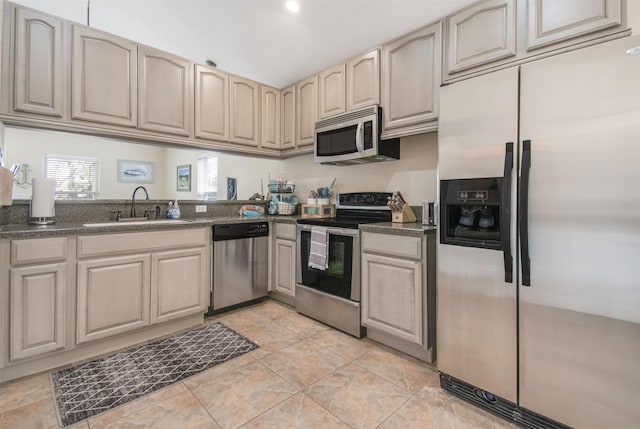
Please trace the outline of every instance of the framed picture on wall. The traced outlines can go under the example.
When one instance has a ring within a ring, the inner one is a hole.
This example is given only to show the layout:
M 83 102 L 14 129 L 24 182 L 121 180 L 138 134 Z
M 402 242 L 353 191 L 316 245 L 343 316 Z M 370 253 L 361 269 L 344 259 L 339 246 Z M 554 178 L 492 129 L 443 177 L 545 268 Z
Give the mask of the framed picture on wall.
M 237 200 L 237 179 L 228 177 L 227 180 L 227 200 Z
M 177 166 L 177 191 L 191 191 L 191 163 L 186 165 L 181 165 Z
M 127 160 L 117 160 L 117 178 L 118 182 L 145 183 L 154 183 L 154 162 Z

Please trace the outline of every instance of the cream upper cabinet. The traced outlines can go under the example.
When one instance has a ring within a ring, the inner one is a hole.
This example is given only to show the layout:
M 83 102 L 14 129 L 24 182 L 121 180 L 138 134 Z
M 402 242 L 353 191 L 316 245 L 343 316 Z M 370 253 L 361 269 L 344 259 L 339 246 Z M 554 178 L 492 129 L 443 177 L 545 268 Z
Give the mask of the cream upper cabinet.
M 151 305 L 150 323 L 159 323 L 194 314 L 206 312 L 208 295 L 206 289 L 201 286 L 207 283 L 209 266 L 208 254 L 204 248 L 196 248 L 154 253 L 151 260 L 152 284 L 150 301 Z
M 348 61 L 346 67 L 346 76 L 347 80 L 346 89 L 347 112 L 380 103 L 380 49 L 375 49 Z
M 456 72 L 504 58 L 511 57 L 516 54 L 516 9 L 515 0 L 490 0 L 472 6 L 446 18 L 447 43 L 446 56 L 446 62 L 448 73 Z
M 79 119 L 133 127 L 137 126 L 137 45 L 128 40 L 84 26 L 74 25 L 73 30 L 72 61 L 72 115 L 73 119 Z
M 281 133 L 281 97 L 280 90 L 265 85 L 261 85 L 261 100 L 262 104 L 261 115 L 261 147 L 275 149 L 280 149 Z
M 281 90 L 281 143 L 280 145 L 281 149 L 295 148 L 295 132 L 296 112 L 295 107 L 296 89 L 295 84 Z
M 620 0 L 576 0 L 568 1 L 540 0 L 485 0 L 455 13 L 445 18 L 445 81 L 449 82 L 509 67 L 546 56 L 559 54 L 617 37 L 621 37 L 630 33 L 627 26 L 627 2 Z
M 229 77 L 228 73 L 200 65 L 195 65 L 195 136 L 201 138 L 213 140 L 225 141 L 229 141 Z
M 190 62 L 181 58 L 156 49 L 140 45 L 138 49 L 138 83 L 139 89 L 138 112 L 138 127 L 142 129 L 185 136 L 190 136 L 192 127 L 191 122 L 193 108 L 192 101 L 192 91 L 193 93 L 191 66 Z
M 552 44 L 565 41 L 586 34 L 618 26 L 622 23 L 622 7 L 621 0 L 591 0 L 569 1 L 535 0 L 527 0 L 527 50 L 531 50 Z
M 65 344 L 65 320 L 66 314 L 65 305 L 67 284 L 66 263 L 50 264 L 11 268 L 10 273 L 10 360 L 14 361 L 20 359 L 34 357 L 64 348 Z
M 259 101 L 260 97 L 259 86 L 257 82 L 237 76 L 231 74 L 230 79 L 230 142 L 257 147 L 259 142 Z
M 13 110 L 51 116 L 59 118 L 63 117 L 65 101 L 64 91 L 66 87 L 64 79 L 64 63 L 66 59 L 63 49 L 63 20 L 31 10 L 16 7 L 15 12 L 14 95 Z
M 325 70 L 318 75 L 318 91 L 319 107 L 318 112 L 319 120 L 345 112 L 346 108 L 346 65 L 343 63 Z
M 312 145 L 314 143 L 315 123 L 318 119 L 317 114 L 317 105 L 318 83 L 317 76 L 313 76 L 301 81 L 296 84 L 296 98 L 295 102 L 296 108 L 296 122 L 295 126 L 296 134 L 296 147 Z
M 420 133 L 437 129 L 438 103 L 438 93 L 441 80 L 441 24 L 439 22 L 384 45 L 382 49 L 382 94 L 383 118 L 383 137 L 397 137 Z

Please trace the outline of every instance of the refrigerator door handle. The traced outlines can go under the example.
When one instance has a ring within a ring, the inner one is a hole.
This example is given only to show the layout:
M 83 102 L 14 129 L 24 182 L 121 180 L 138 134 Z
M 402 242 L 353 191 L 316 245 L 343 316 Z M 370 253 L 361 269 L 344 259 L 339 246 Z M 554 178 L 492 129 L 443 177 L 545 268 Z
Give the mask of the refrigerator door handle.
M 500 231 L 501 231 L 501 240 L 504 262 L 505 282 L 513 283 L 513 259 L 511 249 L 511 189 L 513 165 L 513 142 L 507 142 L 505 150 L 503 188 L 501 202 L 502 207 Z
M 520 191 L 518 195 L 519 230 L 520 242 L 520 252 L 522 272 L 522 286 L 531 286 L 530 275 L 531 270 L 530 266 L 528 218 L 528 202 L 529 180 L 531 164 L 531 140 L 523 140 L 523 146 L 520 185 Z

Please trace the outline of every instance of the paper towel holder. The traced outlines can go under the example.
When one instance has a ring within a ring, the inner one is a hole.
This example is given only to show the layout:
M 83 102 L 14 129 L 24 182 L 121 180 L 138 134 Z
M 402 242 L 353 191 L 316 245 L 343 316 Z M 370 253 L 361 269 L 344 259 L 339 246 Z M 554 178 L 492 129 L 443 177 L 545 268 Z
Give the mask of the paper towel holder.
M 52 210 L 52 216 L 44 217 L 32 217 L 32 200 L 29 203 L 29 216 L 27 220 L 29 225 L 48 225 L 55 224 L 55 206 Z

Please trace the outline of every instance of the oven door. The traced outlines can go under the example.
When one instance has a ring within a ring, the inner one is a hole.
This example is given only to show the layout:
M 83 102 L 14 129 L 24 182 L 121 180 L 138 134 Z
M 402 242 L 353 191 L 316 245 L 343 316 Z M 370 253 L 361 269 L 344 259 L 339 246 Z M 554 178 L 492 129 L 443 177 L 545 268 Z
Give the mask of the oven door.
M 297 234 L 296 283 L 328 294 L 356 302 L 360 302 L 360 245 L 359 230 L 346 228 L 328 228 L 328 267 L 325 271 L 308 267 L 309 253 L 311 241 L 311 225 L 297 225 Z

